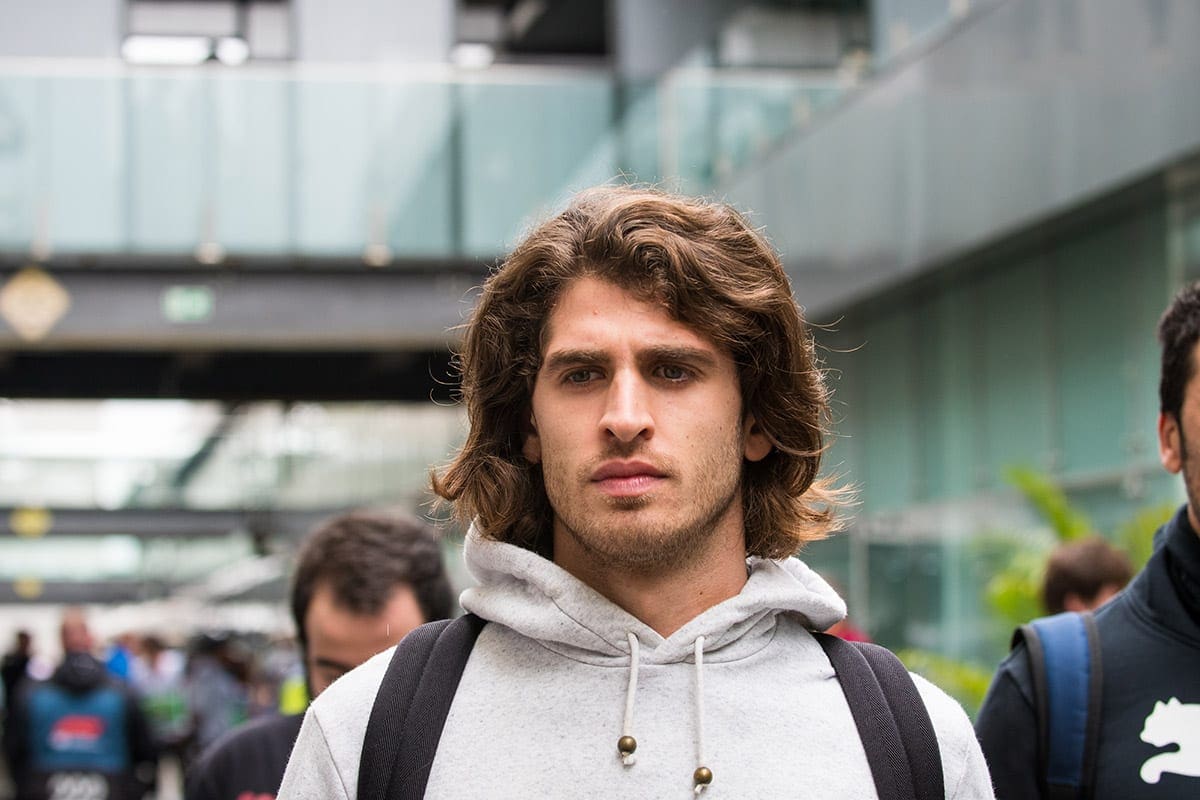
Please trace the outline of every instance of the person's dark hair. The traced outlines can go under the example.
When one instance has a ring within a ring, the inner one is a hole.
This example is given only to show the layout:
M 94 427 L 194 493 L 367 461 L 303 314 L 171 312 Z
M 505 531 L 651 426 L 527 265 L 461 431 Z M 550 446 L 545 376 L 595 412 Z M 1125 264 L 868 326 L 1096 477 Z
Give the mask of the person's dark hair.
M 355 614 L 373 615 L 381 612 L 399 585 L 411 587 L 426 622 L 451 616 L 454 600 L 444 566 L 438 537 L 433 530 L 415 519 L 398 514 L 356 511 L 334 517 L 317 527 L 303 542 L 297 555 L 291 594 L 292 611 L 301 645 L 307 646 L 304 621 L 316 588 L 324 584 L 331 589 L 336 604 Z
M 1175 297 L 1160 319 L 1157 332 L 1162 348 L 1161 372 L 1159 392 L 1160 398 L 1160 412 L 1173 417 L 1179 422 L 1185 389 L 1195 370 L 1193 356 L 1196 344 L 1200 339 L 1200 280 L 1182 289 Z
M 673 318 L 693 328 L 730 354 L 738 369 L 744 415 L 751 412 L 774 446 L 772 453 L 759 462 L 744 462 L 742 491 L 748 555 L 789 557 L 807 542 L 822 538 L 835 528 L 833 514 L 841 492 L 818 474 L 828 419 L 828 393 L 812 342 L 777 254 L 739 213 L 728 206 L 635 187 L 602 187 L 582 193 L 564 211 L 533 230 L 486 281 L 458 358 L 470 430 L 463 448 L 442 474 L 432 474 L 433 489 L 454 505 L 461 521 L 476 522 L 481 535 L 548 554 L 553 519 L 539 467 L 527 461 L 521 452 L 529 421 L 532 385 L 541 364 L 544 326 L 556 302 L 570 282 L 586 276 L 610 282 L 644 300 L 660 304 Z
M 1052 553 L 1048 560 L 1042 586 L 1042 602 L 1047 613 L 1056 614 L 1066 610 L 1067 595 L 1073 594 L 1090 604 L 1096 599 L 1101 590 L 1108 586 L 1123 588 L 1133 576 L 1133 568 L 1129 557 L 1100 537 L 1094 536 L 1082 540 L 1060 545 Z

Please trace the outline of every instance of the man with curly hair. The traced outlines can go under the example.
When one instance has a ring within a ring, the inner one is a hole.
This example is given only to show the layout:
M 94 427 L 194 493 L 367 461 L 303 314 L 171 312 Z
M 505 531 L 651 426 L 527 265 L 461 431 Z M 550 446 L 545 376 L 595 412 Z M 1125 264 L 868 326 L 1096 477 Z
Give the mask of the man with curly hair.
M 485 620 L 450 707 L 422 795 L 431 798 L 632 797 L 817 797 L 876 797 L 868 758 L 834 670 L 814 635 L 845 616 L 845 605 L 821 578 L 793 557 L 803 544 L 831 533 L 841 491 L 818 474 L 827 414 L 827 391 L 812 343 L 777 255 L 737 212 L 726 206 L 638 188 L 606 187 L 586 192 L 524 239 L 485 284 L 461 350 L 462 391 L 471 426 L 455 461 L 433 478 L 434 488 L 470 526 L 464 557 L 478 584 L 462 595 L 463 608 Z M 283 798 L 354 797 L 370 706 L 388 662 L 382 655 L 346 677 L 310 710 L 281 792 Z M 966 716 L 953 700 L 917 679 L 940 749 L 947 798 L 992 797 L 988 776 Z

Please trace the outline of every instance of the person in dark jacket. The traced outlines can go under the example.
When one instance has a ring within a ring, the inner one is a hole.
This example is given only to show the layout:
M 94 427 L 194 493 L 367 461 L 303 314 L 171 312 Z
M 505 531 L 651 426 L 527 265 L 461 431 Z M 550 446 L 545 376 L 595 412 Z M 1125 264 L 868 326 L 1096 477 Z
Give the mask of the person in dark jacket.
M 61 664 L 47 681 L 27 681 L 15 698 L 3 739 L 19 800 L 51 800 L 84 797 L 100 800 L 139 800 L 155 786 L 156 756 L 148 724 L 129 690 L 112 679 L 103 664 L 91 654 L 92 638 L 83 611 L 72 608 L 64 613 L 61 629 L 64 656 Z
M 13 649 L 5 654 L 0 664 L 0 682 L 2 680 L 5 703 L 10 704 L 17 694 L 19 686 L 26 678 L 29 664 L 32 658 L 32 637 L 28 630 L 18 630 L 15 635 Z
M 1158 331 L 1163 350 L 1158 429 L 1161 462 L 1170 473 L 1182 473 L 1187 502 L 1155 536 L 1155 554 L 1127 588 L 1095 613 L 1100 642 L 1102 682 L 1100 728 L 1091 795 L 1094 800 L 1189 799 L 1200 797 L 1200 489 L 1200 378 L 1195 377 L 1200 360 L 1200 286 L 1198 282 L 1181 291 L 1160 321 Z M 1039 762 L 1038 731 L 1028 651 L 1019 644 L 1000 666 L 979 714 L 976 729 L 991 771 L 998 800 L 1036 800 L 1049 797 Z
M 454 602 L 435 532 L 413 519 L 390 514 L 354 512 L 331 519 L 315 530 L 300 548 L 293 580 L 291 605 L 301 647 L 309 696 L 315 697 L 344 673 L 396 643 L 412 629 L 425 622 L 449 617 Z M 276 795 L 304 714 L 255 719 L 214 743 L 189 771 L 185 789 L 186 800 L 269 800 Z

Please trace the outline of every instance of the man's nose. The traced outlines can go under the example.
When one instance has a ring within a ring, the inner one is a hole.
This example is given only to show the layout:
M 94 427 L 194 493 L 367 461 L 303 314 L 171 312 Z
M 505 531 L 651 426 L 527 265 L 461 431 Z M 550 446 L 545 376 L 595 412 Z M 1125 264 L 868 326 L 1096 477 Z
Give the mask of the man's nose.
M 640 377 L 629 375 L 617 375 L 610 384 L 607 392 L 605 411 L 601 423 L 605 431 L 619 441 L 625 443 L 630 443 L 639 438 L 649 438 L 653 433 L 653 420 L 648 403 L 647 388 Z

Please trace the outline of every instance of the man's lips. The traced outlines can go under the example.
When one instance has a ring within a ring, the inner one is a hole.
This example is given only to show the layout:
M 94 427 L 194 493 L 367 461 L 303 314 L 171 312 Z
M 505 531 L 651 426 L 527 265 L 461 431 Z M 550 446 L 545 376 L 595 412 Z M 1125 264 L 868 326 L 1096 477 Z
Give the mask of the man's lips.
M 627 461 L 605 463 L 592 474 L 591 479 L 604 493 L 614 496 L 632 496 L 642 494 L 649 490 L 666 476 L 664 472 L 645 462 Z
M 666 477 L 664 472 L 647 463 L 638 461 L 610 461 L 602 465 L 593 473 L 591 480 L 598 482 L 610 479 L 618 479 L 645 476 L 655 478 Z

